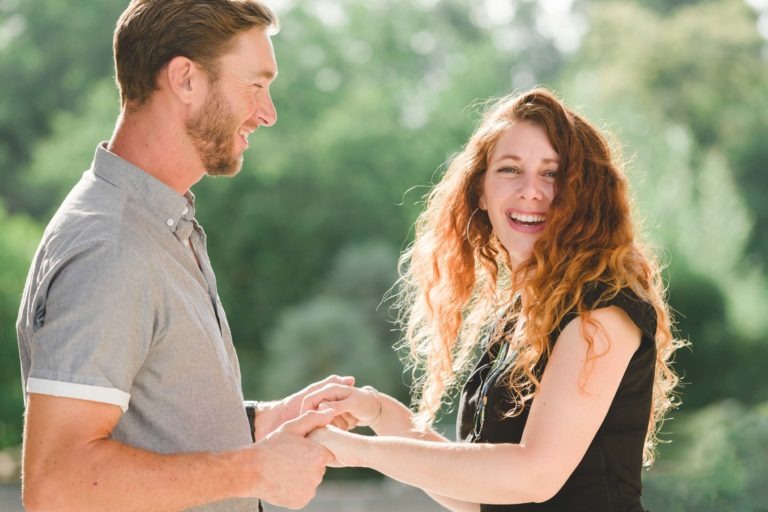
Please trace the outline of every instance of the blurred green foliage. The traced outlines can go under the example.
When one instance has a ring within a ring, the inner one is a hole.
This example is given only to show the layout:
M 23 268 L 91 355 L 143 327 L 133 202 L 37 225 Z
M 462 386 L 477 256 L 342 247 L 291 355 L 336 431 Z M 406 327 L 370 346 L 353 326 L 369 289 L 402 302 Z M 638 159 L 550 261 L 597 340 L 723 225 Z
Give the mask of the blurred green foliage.
M 0 201 L 0 448 L 18 444 L 21 438 L 23 403 L 19 373 L 20 366 L 17 348 L 15 341 L 15 325 L 22 290 L 32 254 L 42 234 L 41 226 L 24 215 L 9 216 L 2 201 Z
M 706 407 L 693 414 L 685 415 L 675 422 L 675 442 L 667 446 L 662 452 L 663 456 L 645 481 L 645 502 L 649 510 L 662 510 L 666 512 L 696 511 L 701 512 L 765 512 L 768 508 L 768 488 L 765 484 L 768 473 L 768 401 L 748 409 L 734 400 L 726 400 Z
M 204 179 L 194 190 L 243 369 L 246 396 L 273 399 L 330 373 L 351 373 L 406 400 L 408 378 L 391 347 L 399 339 L 383 297 L 396 278 L 396 257 L 412 235 L 411 227 L 429 187 L 475 126 L 484 99 L 537 84 L 550 85 L 576 108 L 617 136 L 635 192 L 637 212 L 648 242 L 660 248 L 679 331 L 693 346 L 678 356 L 678 368 L 684 374 L 683 409 L 666 427 L 670 441 L 648 478 L 648 506 L 657 510 L 768 510 L 766 467 L 768 380 L 762 367 L 768 356 L 768 212 L 766 163 L 768 159 L 768 42 L 757 31 L 760 1 L 720 0 L 577 0 L 571 2 L 435 0 L 276 1 L 283 27 L 274 40 L 281 75 L 272 87 L 280 122 L 255 134 L 242 172 L 235 179 Z M 90 161 L 97 142 L 109 138 L 119 109 L 110 58 L 111 31 L 125 1 L 0 0 L 0 201 L 0 418 L 0 447 L 19 444 L 22 407 L 14 323 L 27 266 L 47 220 Z
M 263 398 L 276 399 L 296 391 L 297 376 L 310 381 L 322 379 L 330 373 L 357 376 L 358 385 L 368 384 L 404 400 L 402 383 L 392 379 L 403 369 L 391 346 L 395 340 L 386 308 L 379 308 L 380 299 L 396 279 L 395 267 L 397 255 L 387 243 L 371 241 L 345 248 L 336 258 L 319 293 L 284 311 L 267 339 L 265 359 L 281 363 L 265 366 L 260 375 L 261 387 L 274 395 Z M 303 357 L 304 352 L 309 352 L 312 357 Z

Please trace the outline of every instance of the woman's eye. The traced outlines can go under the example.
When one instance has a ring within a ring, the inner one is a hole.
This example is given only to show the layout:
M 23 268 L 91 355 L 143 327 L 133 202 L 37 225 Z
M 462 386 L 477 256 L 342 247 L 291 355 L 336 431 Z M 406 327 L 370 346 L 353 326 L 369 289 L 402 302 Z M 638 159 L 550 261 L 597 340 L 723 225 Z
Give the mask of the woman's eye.
M 498 173 L 505 174 L 516 174 L 520 173 L 520 170 L 514 167 L 502 167 L 497 170 Z
M 552 170 L 550 171 L 545 171 L 544 174 L 545 177 L 554 179 L 555 178 L 557 177 L 558 171 L 556 170 Z

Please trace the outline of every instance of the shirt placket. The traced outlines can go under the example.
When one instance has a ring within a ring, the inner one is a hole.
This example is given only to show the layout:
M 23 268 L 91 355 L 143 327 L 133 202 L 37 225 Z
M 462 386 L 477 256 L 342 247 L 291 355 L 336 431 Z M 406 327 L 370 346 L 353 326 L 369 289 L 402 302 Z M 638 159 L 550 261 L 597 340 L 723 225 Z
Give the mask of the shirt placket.
M 216 279 L 207 254 L 206 237 L 204 232 L 200 226 L 193 220 L 193 228 L 190 234 L 189 239 L 192 249 L 197 260 L 198 265 L 207 285 L 209 295 L 220 331 L 222 330 L 221 317 L 218 305 L 218 296 Z

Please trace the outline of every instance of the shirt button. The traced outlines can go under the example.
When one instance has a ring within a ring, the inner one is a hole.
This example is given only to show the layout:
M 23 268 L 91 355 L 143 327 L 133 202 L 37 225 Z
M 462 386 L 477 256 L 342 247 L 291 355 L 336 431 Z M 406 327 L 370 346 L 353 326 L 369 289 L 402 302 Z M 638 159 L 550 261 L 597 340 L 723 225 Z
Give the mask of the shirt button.
M 182 214 L 185 215 L 189 212 L 189 208 L 188 207 L 184 207 L 183 211 L 182 209 Z
M 174 220 L 172 218 L 168 218 L 166 222 L 167 226 L 172 227 L 174 224 Z

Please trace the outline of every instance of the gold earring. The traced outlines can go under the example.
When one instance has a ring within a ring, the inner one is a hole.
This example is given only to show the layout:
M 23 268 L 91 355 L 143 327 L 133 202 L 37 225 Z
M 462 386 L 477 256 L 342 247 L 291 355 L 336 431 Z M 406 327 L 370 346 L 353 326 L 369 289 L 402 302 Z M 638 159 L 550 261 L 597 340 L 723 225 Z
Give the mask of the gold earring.
M 469 233 L 469 229 L 473 218 L 476 213 L 478 212 L 478 208 L 475 208 L 468 219 L 465 231 L 465 236 L 466 240 L 472 244 Z

